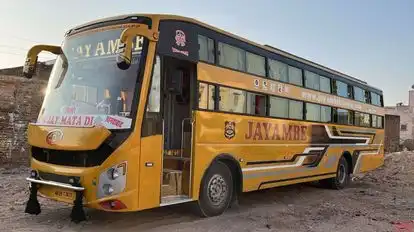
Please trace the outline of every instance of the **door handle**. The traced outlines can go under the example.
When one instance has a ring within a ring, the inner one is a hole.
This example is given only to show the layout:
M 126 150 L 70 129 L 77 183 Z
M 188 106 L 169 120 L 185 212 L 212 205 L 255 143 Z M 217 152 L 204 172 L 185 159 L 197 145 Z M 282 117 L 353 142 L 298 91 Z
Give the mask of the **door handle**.
M 152 162 L 146 162 L 145 165 L 145 167 L 153 167 L 154 165 L 154 163 Z

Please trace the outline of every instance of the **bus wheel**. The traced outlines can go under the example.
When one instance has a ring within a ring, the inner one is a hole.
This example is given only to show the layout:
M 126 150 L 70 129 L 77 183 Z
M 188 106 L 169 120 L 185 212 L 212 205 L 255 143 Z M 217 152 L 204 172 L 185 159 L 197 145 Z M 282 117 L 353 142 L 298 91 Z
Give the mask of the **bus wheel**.
M 229 207 L 233 194 L 233 185 L 231 172 L 229 168 L 222 162 L 218 161 L 213 164 L 207 171 L 202 181 L 200 190 L 200 194 L 198 202 L 198 210 L 200 215 L 204 217 L 209 217 L 216 216 L 221 214 Z
M 340 160 L 339 161 L 337 169 L 336 176 L 332 178 L 326 179 L 320 181 L 321 185 L 327 188 L 334 189 L 338 189 L 336 190 L 342 189 L 348 185 L 350 181 L 349 165 L 347 161 L 344 156 L 341 156 Z

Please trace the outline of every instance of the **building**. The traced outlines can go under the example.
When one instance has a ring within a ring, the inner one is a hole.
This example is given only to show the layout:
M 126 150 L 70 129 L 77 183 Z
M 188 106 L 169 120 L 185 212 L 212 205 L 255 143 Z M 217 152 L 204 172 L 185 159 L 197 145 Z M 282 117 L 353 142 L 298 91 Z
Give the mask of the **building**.
M 401 103 L 399 103 L 395 106 L 385 106 L 386 114 L 392 115 L 396 115 L 400 116 L 400 138 L 403 142 L 404 141 L 408 139 L 414 139 L 414 86 L 413 84 L 413 89 L 409 91 L 409 101 L 408 105 L 405 105 Z

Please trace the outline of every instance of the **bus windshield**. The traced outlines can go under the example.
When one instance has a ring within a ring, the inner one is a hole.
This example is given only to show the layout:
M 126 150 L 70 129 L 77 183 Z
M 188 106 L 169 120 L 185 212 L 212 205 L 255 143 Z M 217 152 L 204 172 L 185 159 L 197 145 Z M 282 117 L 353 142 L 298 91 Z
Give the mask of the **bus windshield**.
M 141 59 L 144 37 L 138 37 L 134 40 L 132 65 L 126 70 L 122 70 L 117 67 L 116 56 L 120 42 L 119 38 L 124 27 L 102 31 L 86 32 L 68 37 L 64 42 L 62 48 L 62 54 L 57 57 L 49 79 L 45 97 L 38 119 L 37 123 L 48 125 L 59 125 L 81 127 L 90 127 L 98 125 L 102 125 L 109 129 L 127 129 L 131 127 L 133 107 L 132 103 L 136 88 L 140 62 L 145 62 Z

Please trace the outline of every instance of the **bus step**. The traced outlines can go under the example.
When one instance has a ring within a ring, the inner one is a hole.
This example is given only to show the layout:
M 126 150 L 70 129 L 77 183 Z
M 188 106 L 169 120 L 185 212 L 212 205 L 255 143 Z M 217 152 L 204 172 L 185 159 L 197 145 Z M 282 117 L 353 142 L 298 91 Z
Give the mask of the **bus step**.
M 172 196 L 181 195 L 182 193 L 182 171 L 179 170 L 165 169 L 164 168 L 163 173 L 162 194 L 163 198 L 165 196 Z
M 178 204 L 192 201 L 194 200 L 185 195 L 179 195 L 175 196 L 166 196 L 161 198 L 161 202 L 160 206 L 164 206 Z

